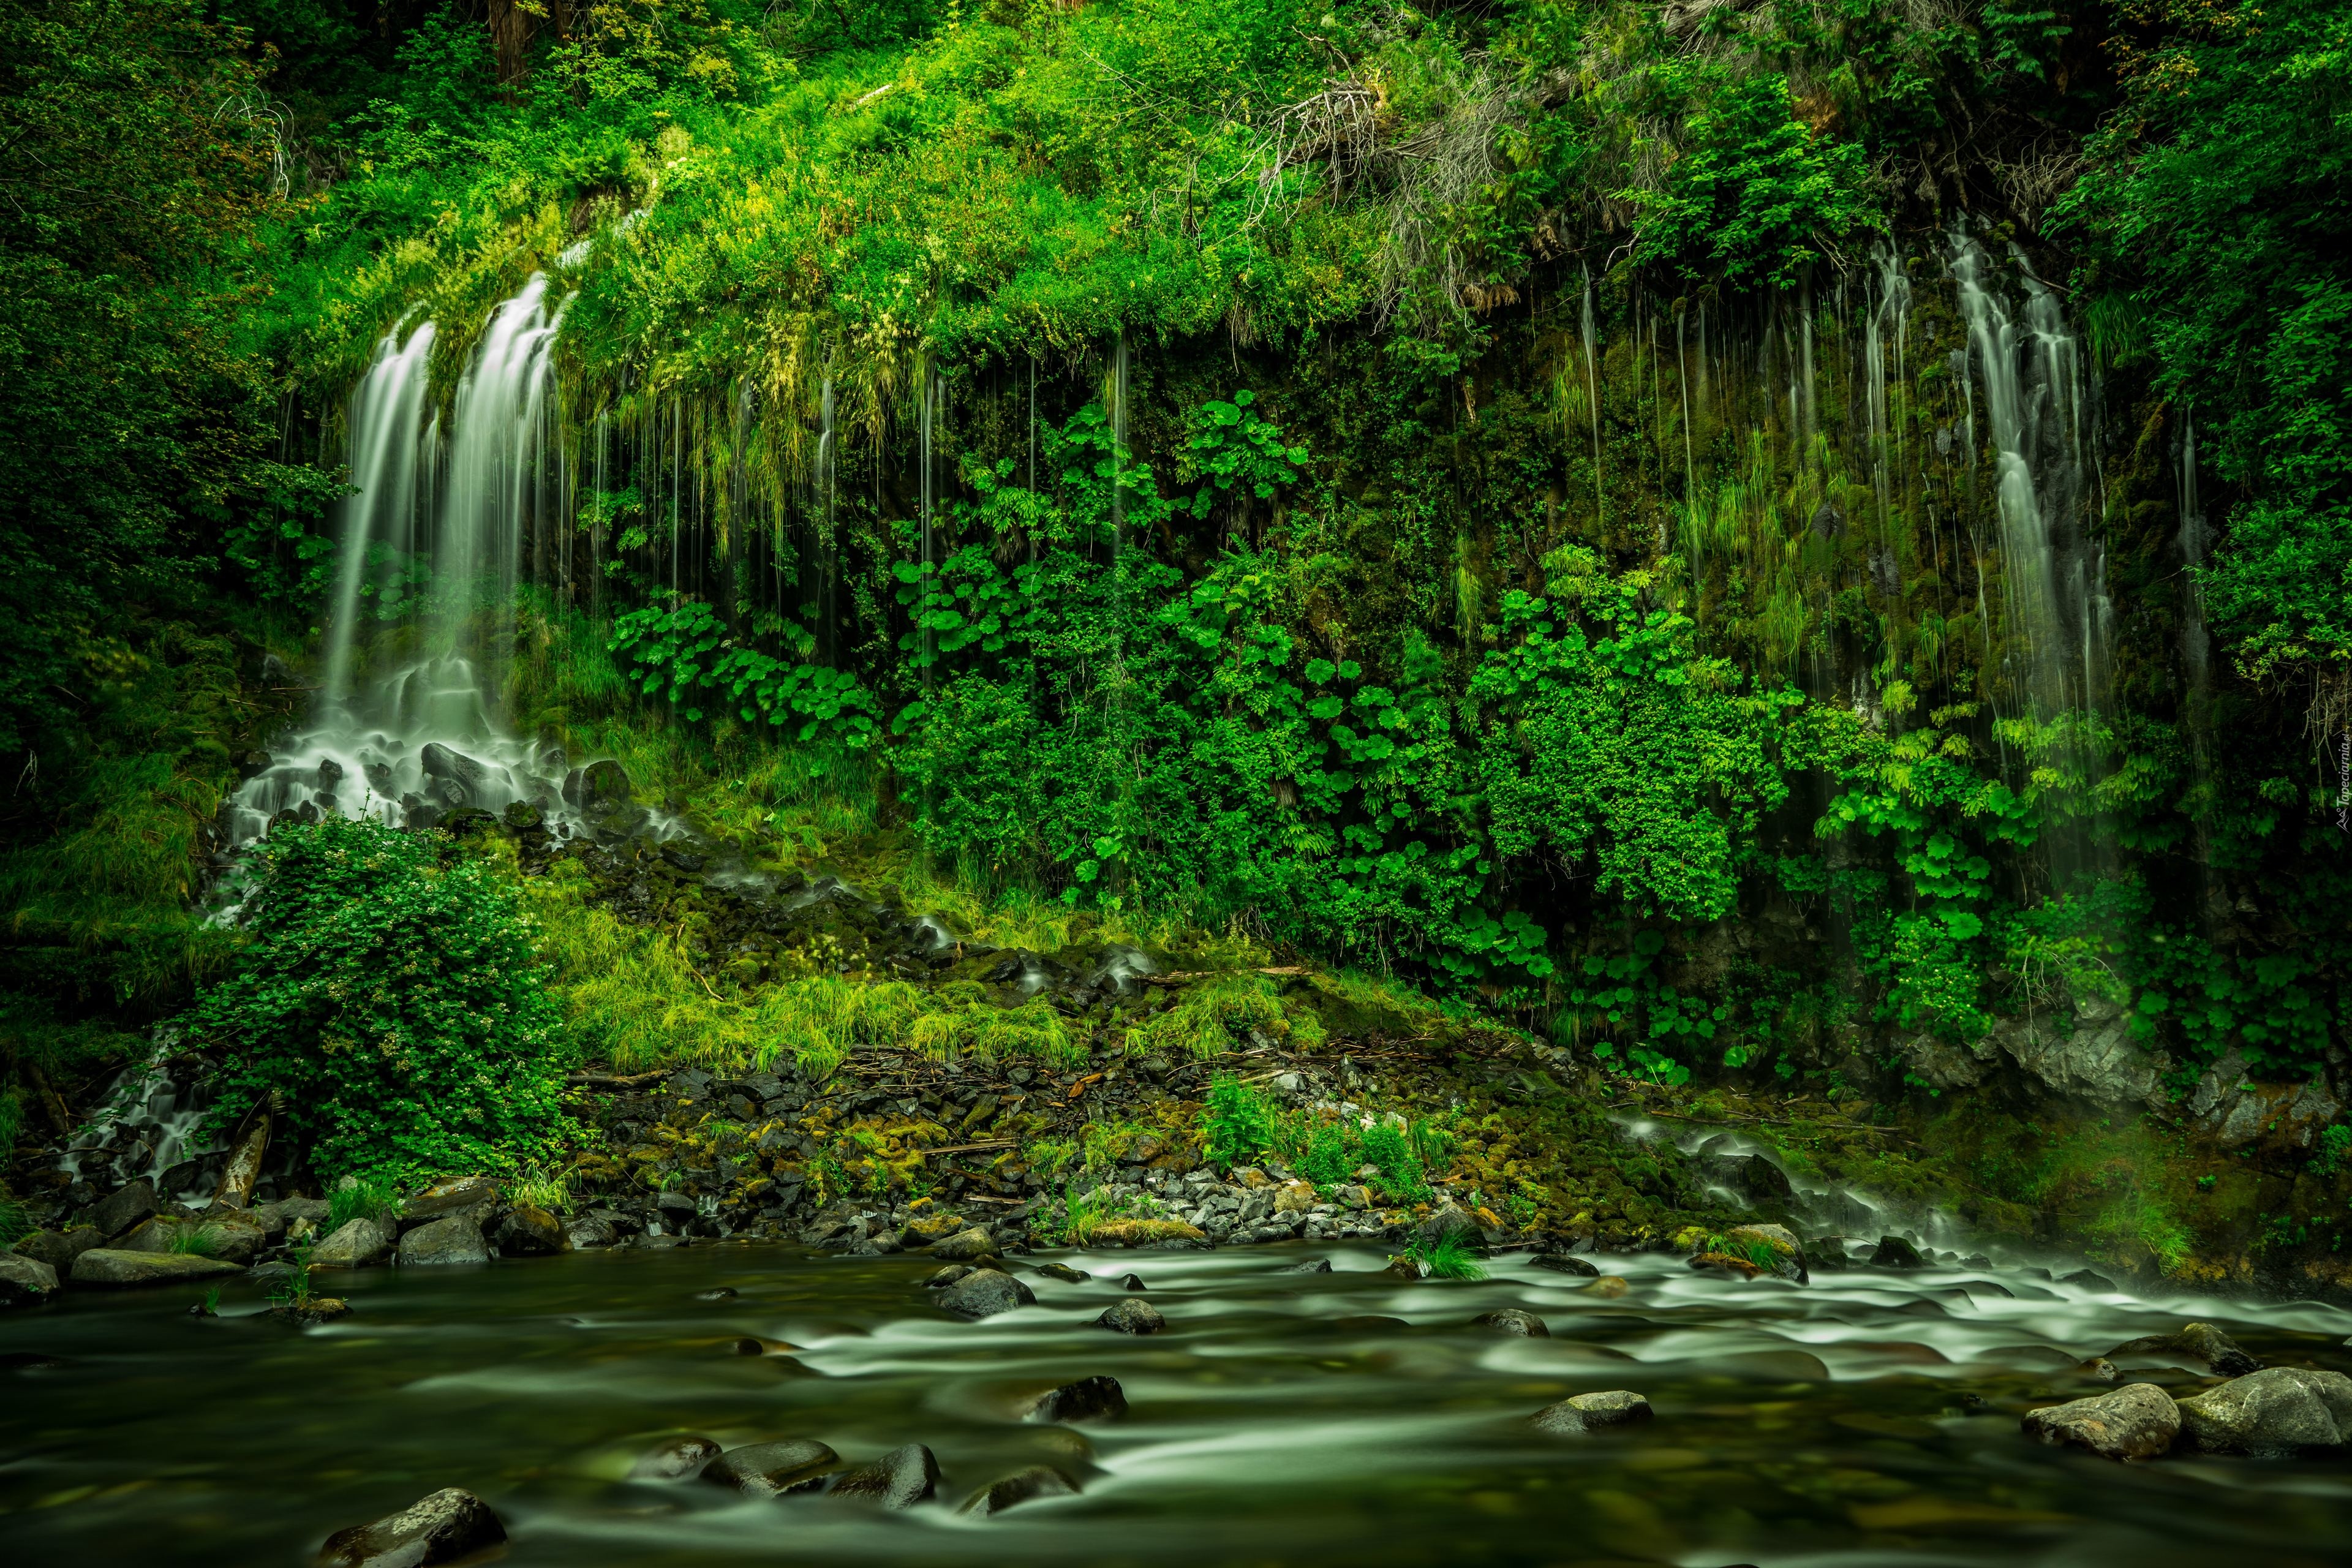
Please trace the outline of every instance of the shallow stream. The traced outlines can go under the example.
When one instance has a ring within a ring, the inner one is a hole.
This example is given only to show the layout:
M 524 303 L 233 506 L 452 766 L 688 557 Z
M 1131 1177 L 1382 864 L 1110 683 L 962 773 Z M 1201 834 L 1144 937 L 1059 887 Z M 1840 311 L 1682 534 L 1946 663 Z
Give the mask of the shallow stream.
M 1811 1286 L 1695 1275 L 1675 1257 L 1599 1258 L 1632 1285 L 1615 1300 L 1511 1258 L 1485 1282 L 1402 1282 L 1376 1250 L 1292 1247 L 1063 1256 L 1096 1280 L 1064 1284 L 1015 1266 L 1038 1304 L 973 1324 L 931 1306 L 920 1258 L 834 1258 L 771 1245 L 726 1245 L 327 1277 L 358 1309 L 340 1325 L 297 1333 L 261 1315 L 257 1286 L 233 1284 L 215 1321 L 188 1316 L 194 1288 L 71 1299 L 0 1321 L 0 1533 L 13 1563 L 303 1563 L 331 1530 L 377 1518 L 446 1485 L 478 1491 L 507 1523 L 509 1563 L 576 1565 L 761 1563 L 2342 1563 L 2352 1546 L 2352 1464 L 2172 1458 L 2130 1468 L 2021 1437 L 2023 1409 L 2102 1390 L 2074 1365 L 2131 1338 L 2210 1320 L 2263 1360 L 2352 1370 L 2352 1312 L 2319 1305 L 2148 1299 L 2020 1268 L 1816 1274 Z M 682 1430 L 736 1444 L 808 1436 L 856 1464 L 918 1440 L 938 1454 L 941 1500 L 899 1515 L 818 1496 L 750 1500 L 705 1482 L 629 1480 L 634 1457 Z M 1565 1394 L 1621 1387 L 1647 1394 L 1657 1414 L 1648 1426 L 1564 1438 L 1535 1432 L 1524 1417 Z M 1118 1378 L 1131 1407 L 1124 1421 L 1076 1428 L 1024 1424 L 1013 1414 L 1034 1391 L 1099 1373 Z M 962 1499 L 999 1477 L 1040 1463 L 1067 1469 L 1085 1489 L 982 1519 L 959 1516 Z M 1091 1325 L 1131 1269 L 1169 1321 L 1162 1335 L 1133 1340 Z M 1552 1337 L 1527 1340 L 1469 1325 L 1474 1315 L 1508 1306 L 1540 1314 Z M 2125 1377 L 2194 1386 L 2203 1371 L 2125 1361 Z M 1306 1257 L 1329 1257 L 1331 1275 L 1286 1272 Z

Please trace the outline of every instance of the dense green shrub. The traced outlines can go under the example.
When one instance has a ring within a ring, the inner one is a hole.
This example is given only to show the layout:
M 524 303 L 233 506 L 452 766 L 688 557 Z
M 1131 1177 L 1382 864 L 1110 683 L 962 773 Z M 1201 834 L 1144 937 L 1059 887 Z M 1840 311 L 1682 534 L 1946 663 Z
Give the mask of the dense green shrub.
M 539 1148 L 555 1126 L 562 1071 L 553 1053 L 558 1020 L 531 951 L 530 930 L 511 892 L 482 864 L 440 865 L 436 836 L 403 834 L 375 823 L 331 817 L 314 826 L 280 826 L 257 852 L 240 920 L 253 942 L 237 973 L 203 993 L 187 1020 L 195 1037 L 227 1053 L 211 1125 L 228 1128 L 266 1096 L 283 1095 L 283 1133 L 300 1140 L 321 1173 L 411 1177 L 499 1167 Z

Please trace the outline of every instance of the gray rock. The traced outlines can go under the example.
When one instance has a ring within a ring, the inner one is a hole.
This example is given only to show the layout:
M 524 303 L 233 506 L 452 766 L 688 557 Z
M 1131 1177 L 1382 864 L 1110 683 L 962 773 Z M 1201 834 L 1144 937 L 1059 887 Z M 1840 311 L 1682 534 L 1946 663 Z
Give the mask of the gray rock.
M 2242 1350 L 2222 1331 L 2210 1323 L 2191 1322 L 2171 1335 L 2146 1336 L 2120 1344 L 2106 1353 L 2109 1358 L 2140 1355 L 2181 1356 L 2204 1362 L 2213 1372 L 2226 1377 L 2239 1377 L 2262 1370 L 2262 1363 Z
M 259 1226 L 244 1222 L 244 1215 L 221 1219 L 190 1219 L 158 1214 L 111 1244 L 118 1249 L 158 1253 L 172 1252 L 187 1244 L 201 1247 L 205 1255 L 225 1258 L 242 1265 L 249 1263 L 264 1243 L 264 1235 Z
M 1536 1413 L 1530 1419 L 1539 1430 L 1557 1435 L 1568 1435 L 1649 1421 L 1654 1413 L 1645 1395 L 1622 1390 L 1589 1393 L 1564 1399 Z
M 931 1257 L 947 1261 L 968 1261 L 991 1254 L 995 1247 L 988 1231 L 974 1226 L 947 1237 L 932 1245 L 929 1250 Z
M 2342 1447 L 2352 1438 L 2352 1379 L 2340 1373 L 2294 1368 L 2271 1368 L 2244 1375 L 2178 1404 L 2183 1436 L 2193 1447 L 2206 1452 L 2270 1456 Z
M 976 1321 L 1035 1302 L 1034 1295 L 1025 1284 L 997 1269 L 976 1269 L 943 1289 L 938 1302 L 945 1310 Z
M 2152 1384 L 2137 1384 L 2066 1404 L 2032 1410 L 2022 1418 L 2021 1430 L 2046 1444 L 2079 1446 L 2107 1458 L 2121 1461 L 2147 1460 L 2168 1451 L 2182 1424 L 2181 1411 L 2170 1396 Z
M 1523 1337 L 1549 1337 L 1548 1325 L 1537 1315 L 1517 1309 L 1507 1309 L 1485 1313 L 1472 1320 L 1473 1325 Z
M 38 1305 L 50 1298 L 58 1288 L 58 1277 L 55 1268 L 47 1262 L 15 1252 L 0 1252 L 0 1307 Z
M 698 1475 L 723 1452 L 719 1443 L 698 1433 L 673 1439 L 646 1452 L 633 1465 L 631 1474 L 635 1479 L 664 1480 L 681 1479 Z
M 315 1228 L 323 1226 L 331 1213 L 330 1205 L 324 1200 L 295 1197 L 278 1200 L 254 1207 L 247 1215 L 271 1240 L 279 1237 L 297 1221 L 307 1220 Z
M 908 1444 L 843 1475 L 828 1489 L 827 1497 L 872 1500 L 891 1510 L 906 1510 L 932 1498 L 940 1474 L 935 1456 L 925 1445 Z
M 74 1260 L 83 1252 L 105 1244 L 106 1237 L 95 1226 L 81 1226 L 63 1232 L 48 1231 L 36 1232 L 20 1239 L 13 1249 L 16 1254 L 43 1262 L 62 1276 L 69 1276 Z
M 397 1261 L 401 1267 L 413 1267 L 488 1263 L 490 1259 L 488 1243 L 471 1213 L 459 1213 L 406 1231 L 398 1242 Z
M 838 1467 L 838 1457 L 827 1445 L 810 1439 L 789 1439 L 730 1449 L 709 1461 L 701 1472 L 702 1479 L 755 1495 L 774 1495 L 810 1489 L 821 1485 L 824 1476 Z
M 1127 1298 L 1108 1309 L 1096 1321 L 1099 1326 L 1132 1335 L 1147 1335 L 1161 1331 L 1166 1326 L 1164 1318 L 1155 1307 L 1140 1298 Z
M 394 1241 L 390 1222 L 367 1215 L 352 1218 L 314 1246 L 310 1259 L 314 1268 L 359 1268 L 380 1260 L 391 1250 Z
M 136 1287 L 205 1279 L 243 1272 L 239 1264 L 192 1254 L 96 1248 L 82 1253 L 76 1260 L 69 1279 L 77 1286 Z
M 438 788 L 438 799 L 450 807 L 481 806 L 490 770 L 485 763 L 436 742 L 427 742 L 419 752 L 424 776 Z
M 972 1494 L 960 1511 L 987 1518 L 1034 1499 L 1077 1494 L 1080 1489 L 1076 1480 L 1062 1471 L 1045 1467 L 1035 1467 L 1002 1479 Z
M 1596 1278 L 1600 1275 L 1597 1267 L 1581 1258 L 1565 1252 L 1550 1252 L 1536 1256 L 1532 1260 L 1534 1266 L 1540 1268 L 1588 1278 Z
M 1976 1088 L 2000 1067 L 2001 1053 L 1993 1037 L 1988 1036 L 1970 1046 L 1956 1045 L 1924 1033 L 1900 1044 L 1899 1047 L 1906 1068 L 1934 1090 L 1947 1091 Z
M 975 1270 L 971 1266 L 961 1264 L 950 1264 L 933 1272 L 925 1281 L 925 1289 L 943 1289 L 971 1275 Z
M 1052 1389 L 1038 1396 L 1026 1413 L 1030 1419 L 1064 1424 L 1115 1419 L 1126 1414 L 1128 1407 L 1120 1384 L 1108 1375 L 1096 1375 Z
M 319 1557 L 323 1568 L 422 1568 L 463 1558 L 506 1541 L 506 1533 L 494 1513 L 474 1494 L 454 1487 L 432 1494 L 404 1510 L 367 1525 L 343 1530 L 327 1539 Z
M 152 1182 L 143 1177 L 130 1184 L 100 1202 L 90 1214 L 91 1222 L 100 1234 L 110 1238 L 121 1236 L 156 1214 L 159 1208 Z
M 1278 1272 L 1314 1275 L 1328 1275 L 1333 1271 L 1328 1258 L 1318 1258 L 1287 1266 Z
M 1135 1273 L 1129 1273 L 1121 1279 L 1118 1288 L 1124 1290 L 1139 1293 L 1145 1291 L 1148 1288 L 1143 1280 Z
M 1040 1276 L 1069 1283 L 1090 1283 L 1091 1276 L 1062 1264 L 1049 1262 L 1032 1266 L 1032 1271 Z

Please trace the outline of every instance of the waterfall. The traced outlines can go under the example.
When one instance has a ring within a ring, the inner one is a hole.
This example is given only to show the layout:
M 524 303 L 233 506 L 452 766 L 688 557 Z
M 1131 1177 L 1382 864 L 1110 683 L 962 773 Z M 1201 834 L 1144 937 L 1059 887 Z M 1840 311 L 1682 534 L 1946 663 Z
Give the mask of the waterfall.
M 352 397 L 348 415 L 353 494 L 342 504 L 342 536 L 334 597 L 327 629 L 325 695 L 331 701 L 347 700 L 361 592 L 375 543 L 396 551 L 411 544 L 420 455 L 418 448 L 435 326 L 429 320 L 417 327 L 402 346 L 397 327 L 381 341 L 369 370 Z
M 2074 509 L 2079 495 L 2079 380 L 2074 340 L 2064 326 L 2055 295 L 2025 272 L 2029 300 L 2023 321 L 2014 319 L 1990 278 L 1990 258 L 1963 227 L 1952 235 L 1952 268 L 1977 373 L 1981 375 L 1994 459 L 2008 629 L 2020 689 L 2043 719 L 2090 700 L 2090 668 L 2074 667 L 2074 647 L 2097 642 L 2097 607 L 2085 583 L 2062 604 L 2061 584 L 2075 585 L 2061 561 L 2061 540 L 2076 530 Z M 2070 618 L 2082 636 L 2065 636 Z
M 440 417 L 425 420 L 426 371 L 436 329 L 421 324 L 404 343 L 388 335 L 352 398 L 354 495 L 343 511 L 326 689 L 306 728 L 277 742 L 270 760 L 238 789 L 227 810 L 230 844 L 250 843 L 285 817 L 311 822 L 327 814 L 373 816 L 396 825 L 426 826 L 460 808 L 502 811 L 519 802 L 533 805 L 561 836 L 583 826 L 567 795 L 568 761 L 559 747 L 536 745 L 506 733 L 490 709 L 491 682 L 459 646 L 487 593 L 495 618 L 488 654 L 500 657 L 524 561 L 524 529 L 568 531 L 570 493 L 555 466 L 552 353 L 562 313 L 546 311 L 547 279 L 539 274 L 495 310 L 452 402 L 445 463 Z M 436 507 L 442 521 L 430 544 L 432 654 L 353 693 L 350 679 L 360 595 L 374 543 L 413 552 L 424 541 L 415 519 Z M 657 818 L 656 833 L 677 830 Z
M 552 349 L 562 319 L 545 314 L 546 277 L 535 272 L 519 294 L 497 308 L 456 395 L 446 490 L 434 563 L 439 627 L 444 647 L 454 647 L 478 604 L 487 598 L 501 620 L 509 616 L 520 565 L 523 528 L 541 508 L 552 384 Z

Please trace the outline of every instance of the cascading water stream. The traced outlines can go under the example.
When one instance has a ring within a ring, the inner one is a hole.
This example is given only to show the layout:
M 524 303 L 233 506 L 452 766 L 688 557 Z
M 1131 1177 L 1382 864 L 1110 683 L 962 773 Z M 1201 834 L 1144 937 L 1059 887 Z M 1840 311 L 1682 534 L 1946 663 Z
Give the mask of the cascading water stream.
M 446 649 L 455 651 L 474 613 L 487 604 L 501 626 L 509 618 L 521 561 L 524 529 L 542 504 L 552 390 L 552 350 L 561 324 L 561 309 L 551 318 L 545 311 L 546 276 L 534 273 L 522 290 L 494 311 L 473 363 L 456 393 L 447 490 L 435 557 L 436 637 Z

